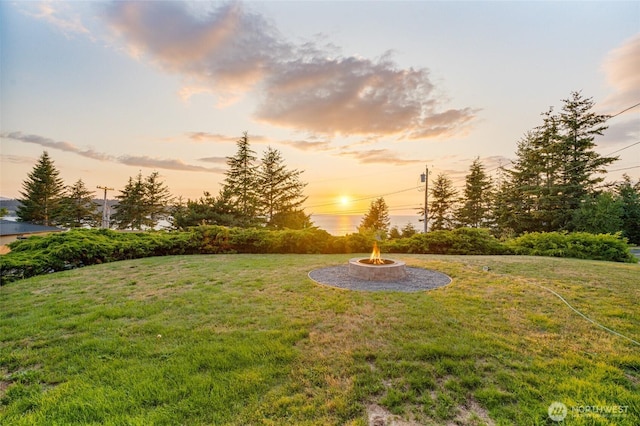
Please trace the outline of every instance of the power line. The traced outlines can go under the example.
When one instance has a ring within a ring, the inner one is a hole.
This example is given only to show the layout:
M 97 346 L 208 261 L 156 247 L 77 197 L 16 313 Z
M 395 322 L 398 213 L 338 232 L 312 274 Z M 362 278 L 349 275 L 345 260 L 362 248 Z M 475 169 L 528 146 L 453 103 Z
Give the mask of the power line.
M 640 102 L 623 110 L 619 112 L 618 113 L 608 117 L 605 121 L 615 117 L 622 114 L 623 113 L 628 111 L 639 106 L 640 106 Z
M 384 194 L 377 195 L 364 197 L 352 200 L 349 202 L 355 202 L 378 198 L 391 195 L 418 189 L 414 186 L 409 188 L 408 188 L 388 193 Z M 304 208 L 310 208 L 330 206 L 337 205 L 341 204 L 340 200 L 335 202 L 307 206 Z
M 632 144 L 617 150 L 613 152 L 608 154 L 607 156 L 609 156 L 627 149 L 633 146 L 640 144 L 640 141 L 636 141 L 638 142 L 632 143 Z
M 377 195 L 364 197 L 352 200 L 351 202 L 363 201 L 397 194 L 409 191 L 416 190 L 418 186 L 412 186 L 412 187 L 388 193 Z M 607 117 L 604 121 L 607 121 L 639 106 L 640 106 L 640 102 L 622 110 L 615 114 Z M 307 206 L 304 208 L 313 208 L 340 205 L 340 201 Z M 636 145 L 640 144 L 640 140 L 608 154 L 605 156 L 610 156 L 616 153 L 623 151 Z M 639 168 L 640 166 L 633 166 L 625 168 L 613 170 L 609 170 L 608 172 L 614 172 Z M 505 165 L 500 165 L 486 171 L 487 174 L 505 167 Z M 339 178 L 323 180 L 319 182 L 334 180 L 341 180 L 352 179 L 353 177 L 348 178 Z M 457 182 L 463 182 L 467 177 L 454 180 L 452 180 L 453 185 Z M 513 165 L 513 159 L 508 161 Z M 343 214 L 348 214 L 349 212 L 340 212 Z M 566 171 L 572 171 L 572 169 Z M 368 174 L 363 176 L 369 176 Z M 350 211 L 355 213 L 356 211 Z
M 635 165 L 637 166 L 633 166 L 619 169 L 613 170 L 608 171 L 610 172 L 614 172 L 628 170 L 633 169 L 640 168 L 640 165 Z

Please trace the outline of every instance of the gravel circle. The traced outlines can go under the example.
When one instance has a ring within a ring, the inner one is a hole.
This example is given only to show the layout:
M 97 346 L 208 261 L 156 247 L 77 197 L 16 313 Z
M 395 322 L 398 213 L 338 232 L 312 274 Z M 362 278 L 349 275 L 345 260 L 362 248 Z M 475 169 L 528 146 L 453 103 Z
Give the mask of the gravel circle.
M 320 284 L 349 290 L 364 291 L 384 291 L 407 292 L 416 292 L 434 289 L 444 286 L 450 283 L 453 280 L 445 274 L 436 271 L 414 267 L 406 267 L 407 277 L 396 281 L 369 281 L 356 278 L 349 275 L 348 270 L 348 265 L 337 265 L 313 270 L 308 273 L 309 278 Z

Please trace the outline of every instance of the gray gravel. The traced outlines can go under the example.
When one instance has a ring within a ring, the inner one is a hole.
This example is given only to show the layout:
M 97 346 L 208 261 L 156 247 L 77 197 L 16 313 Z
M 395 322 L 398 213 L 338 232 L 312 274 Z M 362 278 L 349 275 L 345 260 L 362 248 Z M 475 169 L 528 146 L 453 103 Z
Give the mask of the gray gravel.
M 401 280 L 393 281 L 370 281 L 359 279 L 352 277 L 348 274 L 348 265 L 338 265 L 309 271 L 308 277 L 320 284 L 344 289 L 362 291 L 385 291 L 408 292 L 415 292 L 429 290 L 447 285 L 451 282 L 451 278 L 443 273 L 431 270 L 413 267 L 406 267 L 407 276 Z

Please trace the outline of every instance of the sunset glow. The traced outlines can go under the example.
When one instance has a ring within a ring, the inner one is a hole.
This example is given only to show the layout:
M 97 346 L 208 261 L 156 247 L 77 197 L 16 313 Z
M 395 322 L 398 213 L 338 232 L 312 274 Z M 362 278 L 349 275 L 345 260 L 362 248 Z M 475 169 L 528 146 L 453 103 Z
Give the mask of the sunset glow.
M 392 214 L 414 214 L 425 198 L 415 187 L 427 165 L 433 178 L 445 172 L 459 189 L 474 158 L 478 157 L 495 180 L 500 166 L 510 165 L 522 135 L 541 124 L 541 114 L 576 90 L 595 100 L 597 113 L 614 115 L 639 102 L 636 58 L 640 56 L 637 3 L 631 2 L 252 2 L 0 2 L 2 49 L 0 53 L 0 144 L 0 197 L 16 198 L 28 173 L 44 150 L 48 151 L 66 184 L 82 179 L 88 188 L 103 186 L 115 188 L 107 197 L 115 198 L 131 176 L 157 171 L 175 197 L 198 199 L 205 191 L 217 195 L 225 178 L 226 158 L 235 154 L 236 140 L 246 131 L 258 158 L 268 146 L 279 150 L 288 167 L 303 171 L 307 213 L 364 214 L 371 200 L 383 196 Z M 605 179 L 618 180 L 623 172 L 640 179 L 639 146 L 621 150 L 640 138 L 640 107 L 611 118 L 605 135 L 596 139 L 598 153 L 620 155 Z

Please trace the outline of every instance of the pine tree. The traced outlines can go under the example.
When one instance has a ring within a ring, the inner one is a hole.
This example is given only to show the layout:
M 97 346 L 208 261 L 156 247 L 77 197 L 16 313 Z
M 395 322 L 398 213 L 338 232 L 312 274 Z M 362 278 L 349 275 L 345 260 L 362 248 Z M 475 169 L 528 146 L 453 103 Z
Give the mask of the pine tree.
M 385 238 L 387 234 L 390 226 L 390 220 L 386 203 L 382 197 L 381 197 L 373 201 L 372 200 L 368 213 L 363 218 L 361 223 L 358 228 L 359 232 L 367 232 L 382 233 Z
M 56 168 L 53 161 L 49 156 L 47 151 L 44 151 L 31 173 L 28 174 L 28 179 L 23 182 L 23 191 L 19 193 L 23 198 L 18 200 L 21 204 L 16 211 L 19 221 L 28 222 L 47 226 L 56 224 L 60 209 L 60 205 L 64 188 L 63 180 L 59 176 L 59 172 Z
M 169 189 L 164 182 L 160 180 L 159 172 L 155 171 L 145 179 L 145 193 L 144 202 L 146 209 L 147 225 L 152 228 L 158 225 L 159 221 L 163 219 L 166 219 L 169 213 L 169 205 L 172 201 L 172 197 Z
M 541 231 L 573 230 L 579 228 L 576 212 L 585 203 L 591 202 L 597 195 L 594 187 L 604 179 L 599 174 L 605 173 L 605 167 L 615 161 L 616 157 L 604 157 L 595 152 L 595 136 L 601 135 L 606 128 L 604 124 L 609 117 L 591 112 L 594 105 L 592 99 L 584 99 L 579 92 L 573 92 L 569 99 L 563 100 L 562 112 L 555 114 L 551 108 L 543 116 L 543 124 L 527 134 L 524 140 L 519 143 L 513 167 L 505 172 L 508 176 L 497 197 L 496 216 L 499 226 L 504 229 L 512 229 L 517 235 L 524 232 Z
M 81 178 L 74 185 L 67 187 L 66 193 L 63 198 L 61 204 L 60 222 L 64 225 L 70 228 L 75 228 L 82 227 L 86 225 L 93 227 L 99 224 L 101 220 L 101 215 L 97 210 L 97 205 L 94 200 L 94 192 L 87 189 Z
M 633 184 L 630 177 L 625 174 L 622 182 L 618 184 L 616 189 L 622 208 L 621 221 L 622 219 L 622 235 L 628 239 L 630 243 L 640 245 L 640 180 Z
M 492 183 L 490 178 L 486 173 L 484 167 L 477 157 L 470 167 L 469 173 L 466 177 L 466 180 L 462 205 L 457 212 L 456 219 L 461 225 L 476 228 L 487 226 L 490 224 L 489 215 L 491 211 L 492 201 Z
M 597 234 L 601 234 L 605 233 L 614 234 L 622 229 L 623 223 L 622 217 L 623 213 L 623 206 L 621 200 L 608 192 L 604 192 L 595 196 L 584 198 L 579 208 L 574 211 L 573 220 L 575 224 L 575 230 Z
M 583 98 L 581 92 L 572 92 L 570 98 L 563 100 L 564 104 L 558 118 L 562 132 L 559 149 L 562 154 L 562 159 L 560 173 L 560 185 L 562 189 L 562 213 L 565 223 L 560 224 L 562 229 L 573 229 L 576 225 L 571 223 L 571 217 L 580 206 L 582 200 L 587 196 L 594 196 L 594 187 L 605 179 L 600 175 L 606 172 L 605 166 L 617 161 L 617 157 L 604 157 L 595 152 L 595 136 L 602 135 L 607 128 L 604 124 L 609 116 L 596 114 L 592 110 L 594 103 L 591 98 Z
M 210 225 L 237 226 L 235 220 L 238 215 L 232 210 L 225 196 L 222 192 L 217 198 L 205 190 L 204 196 L 196 200 L 188 200 L 184 203 L 180 202 L 174 206 L 171 212 L 173 227 L 179 229 L 184 229 L 191 226 Z
M 158 172 L 154 172 L 144 180 L 141 171 L 137 176 L 135 180 L 130 176 L 127 184 L 120 194 L 115 197 L 120 201 L 115 207 L 116 211 L 112 219 L 118 229 L 126 229 L 128 228 L 140 230 L 147 228 L 153 228 L 158 225 L 160 219 L 165 218 L 169 213 L 169 204 L 171 200 L 169 190 L 163 182 L 159 180 L 159 176 Z
M 242 137 L 237 142 L 237 151 L 235 156 L 231 157 L 227 157 L 227 164 L 230 168 L 225 173 L 225 178 L 222 192 L 228 195 L 229 201 L 234 210 L 239 214 L 238 221 L 245 226 L 250 226 L 260 222 L 258 217 L 259 209 L 259 201 L 257 179 L 256 153 L 251 149 L 247 133 L 248 132 L 244 132 Z
M 280 217 L 281 222 L 286 215 L 296 211 L 300 211 L 300 207 L 307 198 L 303 194 L 303 190 L 306 184 L 300 181 L 300 176 L 302 172 L 298 170 L 288 170 L 285 165 L 280 152 L 278 150 L 268 147 L 264 154 L 257 172 L 257 183 L 260 190 L 260 196 L 261 212 L 266 218 L 268 224 L 273 225 L 272 221 L 276 215 Z
M 115 212 L 112 216 L 112 220 L 118 229 L 128 229 L 128 228 L 140 230 L 146 225 L 146 214 L 144 205 L 145 187 L 141 171 L 137 176 L 135 180 L 131 176 L 124 189 L 120 191 L 120 194 L 115 197 L 119 201 L 115 208 Z
M 455 211 L 454 208 L 457 201 L 458 192 L 453 186 L 451 179 L 445 174 L 441 173 L 436 178 L 430 191 L 431 199 L 429 209 L 431 225 L 431 230 L 438 230 L 453 229 L 453 224 Z
M 404 238 L 409 238 L 416 234 L 418 232 L 412 223 L 408 222 L 402 229 L 401 232 L 401 236 Z

